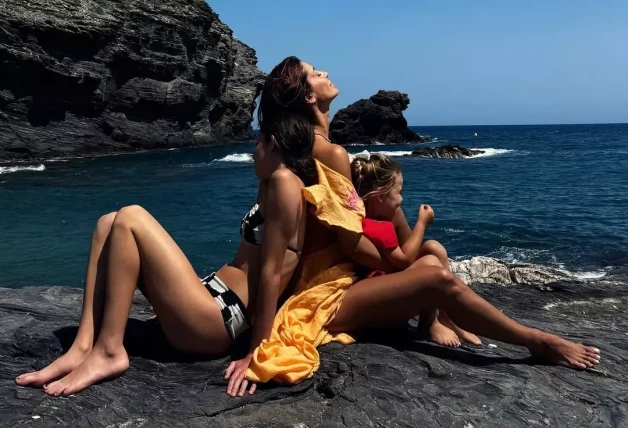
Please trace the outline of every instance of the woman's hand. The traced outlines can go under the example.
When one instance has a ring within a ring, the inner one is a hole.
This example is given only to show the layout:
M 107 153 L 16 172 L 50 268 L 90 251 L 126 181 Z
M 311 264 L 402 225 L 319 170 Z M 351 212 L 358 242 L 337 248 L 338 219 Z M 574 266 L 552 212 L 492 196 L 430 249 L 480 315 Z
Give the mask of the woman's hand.
M 245 379 L 245 375 L 253 357 L 252 353 L 246 356 L 242 359 L 236 361 L 232 361 L 226 371 L 225 379 L 229 379 L 227 390 L 227 394 L 233 397 L 238 396 L 243 396 L 249 384 L 249 380 Z M 249 389 L 249 394 L 253 394 L 256 388 L 256 384 L 252 382 Z
M 434 212 L 430 205 L 424 205 L 419 206 L 418 221 L 421 223 L 426 227 L 430 225 L 433 222 L 434 218 Z

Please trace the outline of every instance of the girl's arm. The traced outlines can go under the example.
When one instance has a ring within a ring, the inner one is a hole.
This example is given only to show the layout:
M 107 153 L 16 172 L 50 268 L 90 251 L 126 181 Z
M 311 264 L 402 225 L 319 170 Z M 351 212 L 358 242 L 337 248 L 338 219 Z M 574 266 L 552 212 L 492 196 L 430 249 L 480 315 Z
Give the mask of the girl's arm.
M 402 247 L 410 237 L 412 233 L 412 229 L 409 224 L 401 207 L 398 207 L 392 220 L 399 242 Z
M 281 169 L 272 174 L 268 184 L 266 203 L 265 226 L 264 242 L 262 246 L 260 280 L 257 298 L 256 315 L 248 354 L 242 359 L 231 363 L 226 373 L 226 378 L 230 379 L 227 392 L 230 396 L 243 395 L 247 388 L 248 382 L 244 377 L 249 366 L 255 350 L 263 340 L 270 337 L 279 299 L 284 258 L 290 241 L 297 232 L 301 220 L 303 199 L 300 185 L 294 178 L 293 173 L 286 169 Z M 252 385 L 248 393 L 253 393 L 256 385 Z
M 397 269 L 404 270 L 412 265 L 417 259 L 421 246 L 426 228 L 431 224 L 434 218 L 434 213 L 432 209 L 429 205 L 421 205 L 419 209 L 418 221 L 409 236 L 402 245 L 388 252 L 384 252 L 384 256 L 389 263 Z

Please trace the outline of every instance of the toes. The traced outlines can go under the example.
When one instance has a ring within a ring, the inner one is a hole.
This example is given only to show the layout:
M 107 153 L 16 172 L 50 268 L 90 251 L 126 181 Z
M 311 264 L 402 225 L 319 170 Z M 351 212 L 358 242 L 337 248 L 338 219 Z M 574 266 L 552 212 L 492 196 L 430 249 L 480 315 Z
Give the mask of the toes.
M 54 396 L 59 396 L 63 389 L 59 382 L 54 382 L 52 383 L 44 386 L 44 391 L 47 395 Z
M 38 379 L 37 372 L 28 372 L 30 373 L 23 374 L 19 376 L 15 379 L 16 383 L 20 385 L 26 385 L 37 381 Z
M 585 347 L 585 352 L 589 355 L 593 356 L 597 356 L 599 359 L 600 351 L 598 348 L 590 347 Z
M 570 363 L 572 367 L 583 369 L 586 369 L 587 367 L 587 366 L 584 362 L 580 361 L 578 361 Z
M 15 383 L 19 385 L 24 385 L 28 384 L 32 373 L 28 373 L 19 376 L 15 378 Z
M 586 356 L 585 358 L 587 362 L 588 362 L 593 365 L 596 365 L 600 363 L 599 357 L 591 356 Z

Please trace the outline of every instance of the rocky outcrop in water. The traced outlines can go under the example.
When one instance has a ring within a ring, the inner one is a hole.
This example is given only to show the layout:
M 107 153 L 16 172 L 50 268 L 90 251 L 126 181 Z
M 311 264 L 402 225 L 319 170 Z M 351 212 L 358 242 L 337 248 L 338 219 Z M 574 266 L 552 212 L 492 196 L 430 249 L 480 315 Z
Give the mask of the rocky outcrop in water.
M 339 111 L 335 114 L 330 124 L 330 137 L 333 142 L 343 145 L 356 144 L 390 144 L 414 142 L 427 142 L 431 140 L 420 136 L 409 128 L 406 120 L 403 115 L 403 111 L 407 109 L 410 102 L 408 95 L 397 91 L 381 91 L 367 99 L 362 99 Z
M 543 285 L 551 283 L 566 282 L 582 282 L 579 278 L 567 272 L 540 265 L 517 263 L 506 263 L 498 259 L 478 256 L 471 259 L 459 261 L 450 260 L 450 268 L 453 273 L 466 283 L 478 283 L 507 285 L 514 284 Z
M 422 147 L 413 149 L 410 156 L 435 158 L 458 159 L 471 157 L 485 152 L 481 150 L 474 150 L 465 148 L 458 145 L 453 145 L 449 144 L 438 147 Z
M 560 284 L 542 291 L 533 287 L 473 286 L 479 293 L 516 320 L 600 347 L 603 359 L 597 370 L 580 371 L 545 365 L 528 357 L 525 349 L 486 339 L 482 347 L 445 348 L 420 340 L 411 321 L 408 326 L 374 332 L 352 345 L 329 344 L 321 348 L 321 368 L 313 378 L 291 388 L 265 384 L 253 395 L 235 399 L 226 396 L 224 374 L 229 358 L 201 359 L 176 353 L 166 344 L 157 326 L 145 322 L 152 308 L 138 295 L 132 310 L 125 343 L 132 360 L 130 370 L 120 378 L 100 384 L 69 398 L 49 398 L 41 390 L 17 387 L 12 379 L 25 370 L 43 367 L 70 345 L 76 332 L 83 291 L 65 287 L 33 287 L 17 290 L 0 288 L 0 408 L 2 426 L 156 427 L 235 427 L 355 427 L 360 426 L 409 427 L 423 426 L 480 427 L 583 426 L 620 427 L 628 420 L 628 376 L 625 367 L 628 362 L 628 286 L 624 280 L 614 283 Z
M 251 124 L 256 95 L 264 76 L 257 67 L 255 51 L 234 38 L 231 31 L 203 0 L 144 1 L 86 0 L 51 2 L 40 0 L 4 0 L 0 5 L 0 161 L 44 159 L 54 157 L 201 145 L 252 138 Z

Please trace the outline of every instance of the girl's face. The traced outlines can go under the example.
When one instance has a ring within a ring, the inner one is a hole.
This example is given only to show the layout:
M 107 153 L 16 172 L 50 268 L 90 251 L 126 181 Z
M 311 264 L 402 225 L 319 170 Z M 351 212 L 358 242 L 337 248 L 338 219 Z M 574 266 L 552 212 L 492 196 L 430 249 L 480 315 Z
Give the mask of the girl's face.
M 367 217 L 378 218 L 389 221 L 392 219 L 396 211 L 401 205 L 403 198 L 401 193 L 403 186 L 403 178 L 401 173 L 397 173 L 394 187 L 388 192 L 384 194 L 380 194 L 369 197 L 366 201 Z

